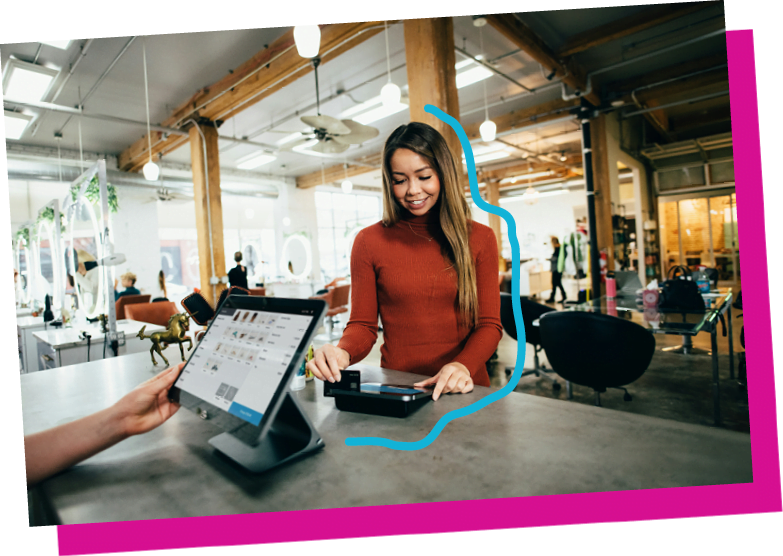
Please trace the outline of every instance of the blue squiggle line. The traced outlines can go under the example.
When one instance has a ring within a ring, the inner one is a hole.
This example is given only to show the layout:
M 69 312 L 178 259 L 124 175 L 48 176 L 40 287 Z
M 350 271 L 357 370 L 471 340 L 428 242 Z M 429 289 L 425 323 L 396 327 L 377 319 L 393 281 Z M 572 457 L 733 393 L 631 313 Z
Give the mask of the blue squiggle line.
M 458 136 L 465 153 L 472 199 L 482 210 L 503 217 L 508 227 L 508 236 L 512 251 L 512 304 L 517 333 L 517 358 L 514 372 L 505 387 L 463 408 L 451 411 L 442 417 L 430 432 L 421 441 L 405 442 L 376 437 L 348 437 L 345 442 L 347 446 L 380 446 L 396 450 L 409 451 L 419 450 L 428 446 L 433 442 L 448 423 L 455 419 L 472 414 L 492 403 L 501 399 L 511 393 L 520 379 L 525 359 L 526 341 L 524 326 L 516 323 L 523 323 L 519 291 L 519 281 L 520 255 L 514 218 L 506 210 L 488 203 L 482 199 L 479 193 L 473 152 L 466 133 L 458 121 L 435 106 L 427 104 L 424 110 L 451 126 Z

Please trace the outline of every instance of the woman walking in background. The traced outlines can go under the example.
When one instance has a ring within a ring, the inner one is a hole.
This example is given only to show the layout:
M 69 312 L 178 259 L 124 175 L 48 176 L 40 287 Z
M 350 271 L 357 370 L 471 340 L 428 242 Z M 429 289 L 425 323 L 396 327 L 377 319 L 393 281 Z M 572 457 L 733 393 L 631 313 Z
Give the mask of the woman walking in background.
M 551 265 L 552 285 L 552 290 L 548 302 L 552 303 L 555 302 L 556 291 L 558 287 L 562 294 L 561 304 L 566 301 L 566 293 L 562 284 L 562 273 L 565 261 L 565 247 L 560 245 L 559 241 L 554 235 L 551 239 L 551 244 L 554 250 L 553 254 L 550 258 Z

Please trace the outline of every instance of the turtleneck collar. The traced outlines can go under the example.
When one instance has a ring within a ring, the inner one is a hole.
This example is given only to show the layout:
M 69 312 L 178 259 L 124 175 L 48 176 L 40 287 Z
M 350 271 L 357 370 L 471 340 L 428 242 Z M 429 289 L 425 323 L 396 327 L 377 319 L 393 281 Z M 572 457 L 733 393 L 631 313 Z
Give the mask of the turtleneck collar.
M 440 209 L 439 203 L 423 215 L 414 215 L 406 209 L 403 209 L 401 216 L 401 221 L 403 221 L 415 228 L 430 229 L 440 229 L 440 221 L 439 217 Z

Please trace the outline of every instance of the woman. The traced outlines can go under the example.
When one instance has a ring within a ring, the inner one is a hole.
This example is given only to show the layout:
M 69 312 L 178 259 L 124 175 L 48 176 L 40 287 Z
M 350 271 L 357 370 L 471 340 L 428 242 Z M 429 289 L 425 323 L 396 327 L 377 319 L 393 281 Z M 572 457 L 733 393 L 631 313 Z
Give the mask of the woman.
M 489 227 L 471 221 L 469 208 L 459 181 L 457 164 L 442 136 L 430 125 L 414 122 L 397 128 L 386 142 L 383 157 L 383 221 L 363 229 L 356 237 L 351 257 L 352 303 L 351 317 L 337 346 L 326 345 L 317 350 L 308 367 L 317 378 L 334 382 L 340 380 L 340 371 L 366 357 L 376 340 L 379 314 L 383 324 L 384 342 L 381 348 L 381 365 L 386 368 L 430 376 L 427 380 L 417 383 L 419 387 L 434 385 L 433 401 L 443 393 L 466 393 L 472 391 L 474 384 L 489 386 L 486 363 L 494 353 L 502 334 L 497 267 L 498 255 L 496 238 Z
M 566 302 L 566 293 L 562 284 L 562 275 L 565 259 L 565 247 L 561 247 L 558 239 L 554 235 L 551 239 L 551 244 L 554 250 L 552 255 L 550 258 L 552 281 L 552 290 L 548 302 L 553 303 L 555 302 L 556 291 L 558 287 L 562 294 L 561 304 Z M 563 265 L 561 265 L 561 248 L 563 251 Z
M 154 302 L 159 301 L 168 301 L 167 291 L 165 279 L 165 274 L 163 270 L 160 270 L 158 277 L 158 287 L 155 295 L 152 301 Z
M 228 274 L 229 283 L 231 287 L 240 287 L 248 290 L 247 272 L 247 268 L 241 264 L 243 256 L 241 251 L 236 251 L 234 257 L 235 263 L 237 263 L 235 267 L 230 270 Z

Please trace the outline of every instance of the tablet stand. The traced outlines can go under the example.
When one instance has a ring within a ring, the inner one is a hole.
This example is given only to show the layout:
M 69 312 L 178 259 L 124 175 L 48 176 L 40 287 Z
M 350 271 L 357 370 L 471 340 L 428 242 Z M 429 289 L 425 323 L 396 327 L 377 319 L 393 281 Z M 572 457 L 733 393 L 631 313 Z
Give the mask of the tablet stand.
M 249 445 L 227 432 L 211 438 L 209 442 L 213 447 L 249 471 L 256 473 L 260 473 L 324 447 L 324 442 L 293 395 L 287 392 L 266 434 L 257 441 L 254 446 Z

